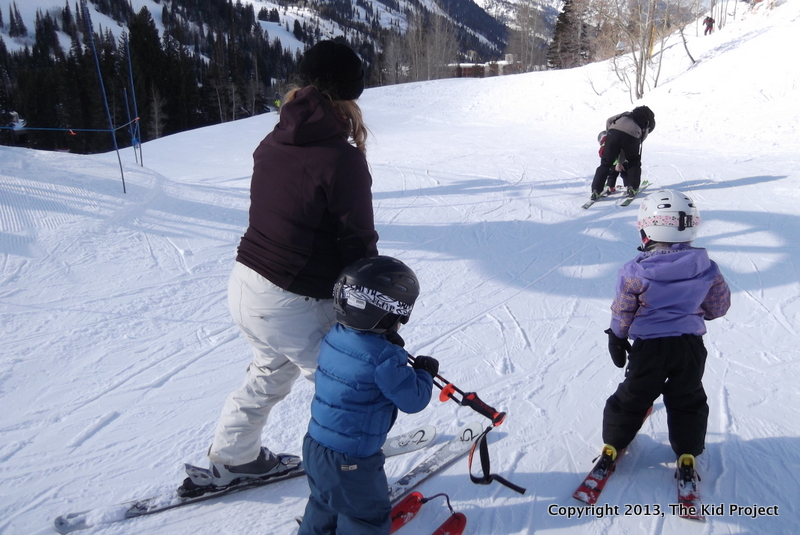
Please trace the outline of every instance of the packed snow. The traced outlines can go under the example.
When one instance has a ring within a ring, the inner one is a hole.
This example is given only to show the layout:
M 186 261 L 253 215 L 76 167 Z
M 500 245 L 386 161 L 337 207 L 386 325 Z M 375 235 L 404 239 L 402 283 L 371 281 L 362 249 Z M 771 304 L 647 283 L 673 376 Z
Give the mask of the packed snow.
M 665 411 L 660 399 L 604 491 L 596 514 L 566 517 L 572 494 L 600 450 L 602 408 L 623 375 L 607 355 L 606 334 L 617 269 L 637 253 L 636 212 L 641 199 L 624 209 L 608 198 L 582 211 L 598 159 L 596 137 L 607 117 L 637 105 L 606 62 L 575 69 L 484 79 L 455 79 L 370 89 L 359 99 L 371 133 L 368 148 L 380 252 L 402 259 L 418 273 L 423 292 L 403 333 L 411 353 L 436 356 L 445 378 L 508 414 L 507 422 L 489 434 L 492 471 L 528 489 L 523 496 L 500 485 L 472 485 L 465 457 L 417 488 L 426 496 L 445 491 L 468 520 L 468 534 L 796 534 L 800 461 L 798 334 L 800 330 L 800 67 L 789 51 L 800 49 L 800 2 L 761 3 L 754 12 L 743 5 L 723 29 L 705 37 L 688 28 L 687 45 L 697 63 L 692 65 L 678 37 L 669 39 L 659 83 L 641 100 L 656 112 L 657 127 L 643 146 L 643 176 L 659 187 L 678 189 L 694 197 L 704 218 L 696 245 L 708 248 L 732 287 L 734 304 L 726 317 L 708 323 L 706 385 L 711 412 L 705 453 L 698 458 L 704 502 L 723 509 L 702 524 L 678 518 L 668 507 L 676 501 L 673 453 L 668 444 Z M 247 218 L 252 152 L 278 118 L 271 113 L 145 143 L 141 167 L 130 149 L 121 150 L 127 193 L 123 193 L 116 154 L 81 156 L 0 146 L 0 533 L 18 535 L 52 533 L 55 516 L 167 492 L 182 482 L 184 461 L 202 465 L 224 398 L 242 382 L 251 352 L 227 312 L 226 283 Z M 294 534 L 309 491 L 300 478 L 147 517 L 107 525 L 100 514 L 86 534 Z M 273 411 L 263 442 L 273 450 L 300 453 L 314 385 L 299 381 L 291 395 Z M 396 431 L 433 423 L 442 442 L 478 416 L 469 409 L 434 399 L 422 413 L 399 417 Z M 450 514 L 439 500 L 429 503 L 399 534 L 428 535 Z M 388 460 L 387 475 L 393 481 L 431 452 L 427 449 Z M 730 515 L 730 506 L 771 506 L 772 516 Z

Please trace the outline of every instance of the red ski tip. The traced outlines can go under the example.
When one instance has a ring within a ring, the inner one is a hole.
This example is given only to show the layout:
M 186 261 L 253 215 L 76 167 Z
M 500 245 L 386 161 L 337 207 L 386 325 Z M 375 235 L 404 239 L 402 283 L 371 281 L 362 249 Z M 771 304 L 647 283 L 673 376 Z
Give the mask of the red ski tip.
M 451 515 L 432 535 L 462 535 L 466 526 L 467 520 L 464 514 L 458 512 Z
M 412 492 L 391 509 L 391 524 L 390 533 L 393 533 L 408 523 L 417 513 L 423 504 L 423 495 L 418 492 Z

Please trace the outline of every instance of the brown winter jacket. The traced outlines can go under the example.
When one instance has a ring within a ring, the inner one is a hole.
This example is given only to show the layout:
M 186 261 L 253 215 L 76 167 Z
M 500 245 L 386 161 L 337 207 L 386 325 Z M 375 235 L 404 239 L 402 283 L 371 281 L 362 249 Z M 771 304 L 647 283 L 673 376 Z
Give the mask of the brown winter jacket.
M 295 99 L 283 105 L 279 122 L 255 150 L 248 228 L 241 240 L 236 260 L 254 270 L 281 288 L 300 295 L 324 299 L 331 298 L 333 286 L 343 268 L 358 259 L 377 255 L 378 235 L 374 228 L 371 188 L 372 180 L 364 154 L 346 140 L 347 125 L 335 116 L 329 101 L 313 87 L 307 87 L 298 92 Z
M 625 114 L 629 112 L 624 112 L 624 113 L 613 116 L 608 119 L 606 123 L 606 130 L 615 129 L 626 133 L 638 139 L 642 142 L 646 139 L 649 132 L 648 130 L 644 130 L 636 124 L 632 117 Z

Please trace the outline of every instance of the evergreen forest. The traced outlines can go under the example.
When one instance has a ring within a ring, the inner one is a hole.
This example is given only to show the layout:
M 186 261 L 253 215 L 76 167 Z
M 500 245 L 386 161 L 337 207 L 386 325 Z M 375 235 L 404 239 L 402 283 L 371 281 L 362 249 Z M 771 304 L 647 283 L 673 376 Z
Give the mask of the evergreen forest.
M 160 33 L 151 12 L 145 7 L 135 14 L 126 0 L 96 0 L 94 6 L 121 23 L 127 30 L 117 39 L 110 30 L 93 26 L 79 0 L 72 4 L 68 1 L 57 14 L 37 12 L 33 33 L 34 45 L 12 53 L 0 37 L 0 127 L 0 144 L 92 154 L 113 149 L 108 116 L 112 120 L 118 146 L 125 146 L 185 130 L 268 112 L 277 94 L 283 90 L 299 59 L 264 31 L 258 21 L 278 17 L 277 11 L 256 14 L 252 5 L 224 0 L 192 0 L 164 3 L 161 18 L 165 29 Z M 12 37 L 29 35 L 13 2 L 4 21 L 0 20 Z M 58 31 L 70 36 L 70 49 L 64 49 L 59 42 Z M 17 118 L 25 120 L 25 128 L 17 131 L 10 128 Z M 350 42 L 356 48 L 369 63 L 369 50 Z M 108 101 L 108 113 L 105 108 L 98 68 Z M 306 40 L 314 37 L 296 35 Z
M 290 82 L 300 55 L 282 46 L 279 39 L 269 36 L 260 21 L 283 23 L 299 41 L 309 45 L 323 38 L 318 25 L 295 22 L 291 28 L 276 9 L 255 8 L 238 0 L 159 0 L 162 30 L 146 6 L 135 13 L 128 0 L 65 0 L 64 7 L 37 12 L 34 27 L 26 29 L 15 0 L 0 10 L 0 26 L 10 38 L 21 37 L 34 44 L 11 52 L 0 36 L 0 144 L 83 153 L 102 152 L 175 133 L 189 129 L 251 116 L 274 109 L 274 102 Z M 366 16 L 357 15 L 349 1 L 336 0 L 306 4 L 322 18 L 334 22 L 345 34 L 336 38 L 352 46 L 365 61 L 368 87 L 387 83 L 379 68 L 383 58 L 375 49 L 398 30 L 381 26 L 370 2 L 358 1 Z M 447 0 L 447 6 L 463 20 L 456 28 L 455 38 L 460 51 L 475 50 L 483 58 L 500 57 L 507 38 L 507 28 L 467 0 Z M 85 6 L 89 2 L 97 10 L 126 28 L 119 36 L 93 23 Z M 431 16 L 418 0 L 410 0 L 429 25 Z M 480 27 L 489 40 L 479 38 L 469 27 Z M 69 48 L 64 47 L 64 35 L 69 36 Z

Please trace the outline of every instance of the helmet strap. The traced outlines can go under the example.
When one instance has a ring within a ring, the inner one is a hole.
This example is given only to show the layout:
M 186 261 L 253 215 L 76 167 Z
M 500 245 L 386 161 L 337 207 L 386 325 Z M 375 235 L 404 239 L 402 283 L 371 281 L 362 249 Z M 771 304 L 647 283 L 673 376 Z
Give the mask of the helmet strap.
M 398 316 L 397 314 L 387 313 L 376 325 L 371 331 L 372 332 L 380 334 L 397 333 L 402 316 Z
M 678 230 L 681 231 L 686 230 L 686 228 L 694 226 L 694 219 L 692 214 L 687 214 L 683 211 L 679 211 L 679 221 Z

